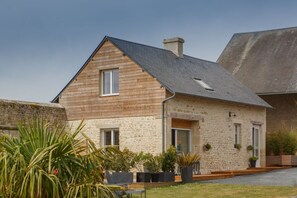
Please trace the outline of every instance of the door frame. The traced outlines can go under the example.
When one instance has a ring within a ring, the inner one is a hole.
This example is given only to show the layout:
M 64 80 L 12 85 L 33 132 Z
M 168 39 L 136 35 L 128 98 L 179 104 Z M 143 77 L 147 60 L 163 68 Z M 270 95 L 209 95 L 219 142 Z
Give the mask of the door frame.
M 261 151 L 261 126 L 259 125 L 253 125 L 252 130 L 252 144 L 254 148 L 253 151 L 253 156 L 256 156 L 258 157 L 258 160 L 256 162 L 256 167 L 260 167 Z M 255 151 L 255 129 L 259 130 L 258 131 L 258 147 L 257 149 L 258 151 L 257 155 L 254 154 L 256 154 Z
M 177 148 L 177 144 L 176 146 L 177 140 L 177 131 L 180 130 L 188 131 L 189 135 L 188 139 L 189 143 L 188 147 L 189 152 L 192 152 L 192 136 L 191 129 L 185 128 L 171 128 L 171 133 L 173 129 L 174 131 L 175 129 L 175 141 L 174 139 L 175 143 L 175 148 Z M 171 134 L 172 136 L 172 133 Z

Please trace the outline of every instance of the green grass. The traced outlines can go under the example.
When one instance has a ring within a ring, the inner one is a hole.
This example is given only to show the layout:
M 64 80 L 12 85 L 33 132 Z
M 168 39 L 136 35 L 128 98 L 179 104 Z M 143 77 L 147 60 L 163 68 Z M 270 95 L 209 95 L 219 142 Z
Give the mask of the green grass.
M 149 198 L 153 197 L 160 198 L 184 198 L 182 197 L 189 198 L 216 198 L 220 197 L 227 198 L 232 198 L 236 197 L 245 198 L 281 198 L 288 197 L 290 198 L 297 195 L 297 187 L 286 187 L 264 186 L 237 185 L 223 184 L 207 184 L 191 183 L 193 184 L 188 184 L 166 187 L 156 188 L 147 190 L 147 197 Z

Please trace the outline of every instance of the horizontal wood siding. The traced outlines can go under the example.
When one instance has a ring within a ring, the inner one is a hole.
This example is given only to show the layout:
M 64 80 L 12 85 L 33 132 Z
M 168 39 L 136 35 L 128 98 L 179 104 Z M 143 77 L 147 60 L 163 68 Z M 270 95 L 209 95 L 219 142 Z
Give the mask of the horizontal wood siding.
M 159 86 L 161 86 L 159 82 L 141 69 L 142 68 L 133 62 L 111 43 L 107 41 L 103 45 L 89 63 L 73 82 L 64 90 L 59 101 L 65 108 L 67 112 L 68 120 L 92 119 L 119 117 L 146 116 L 161 116 L 161 104 L 162 100 L 165 96 L 165 90 Z M 115 68 L 119 68 L 119 96 L 101 96 L 100 91 L 100 71 L 107 69 L 113 69 Z

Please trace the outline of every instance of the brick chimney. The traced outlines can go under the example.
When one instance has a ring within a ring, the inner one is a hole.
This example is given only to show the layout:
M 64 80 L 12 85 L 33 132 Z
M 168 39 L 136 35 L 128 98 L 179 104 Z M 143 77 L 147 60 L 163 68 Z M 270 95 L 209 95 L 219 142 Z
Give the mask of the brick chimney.
M 173 38 L 165 39 L 163 40 L 164 48 L 165 49 L 172 51 L 177 57 L 182 58 L 183 58 L 183 47 L 184 39 L 183 39 L 179 37 L 177 37 Z

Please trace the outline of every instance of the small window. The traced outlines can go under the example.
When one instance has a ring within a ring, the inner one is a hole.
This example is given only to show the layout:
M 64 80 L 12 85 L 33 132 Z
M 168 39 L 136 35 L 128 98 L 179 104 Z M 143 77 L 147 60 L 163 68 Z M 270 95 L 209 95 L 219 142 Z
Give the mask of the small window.
M 119 129 L 105 129 L 101 130 L 101 145 L 104 146 L 119 146 Z
M 193 79 L 201 86 L 205 89 L 209 91 L 214 91 L 213 87 L 212 89 L 207 83 L 206 84 L 203 80 L 196 78 Z
M 118 95 L 119 91 L 119 69 L 114 69 L 112 70 L 106 70 L 102 71 L 102 95 Z
M 234 145 L 240 144 L 241 142 L 240 143 L 241 131 L 241 125 L 239 124 L 234 124 Z

